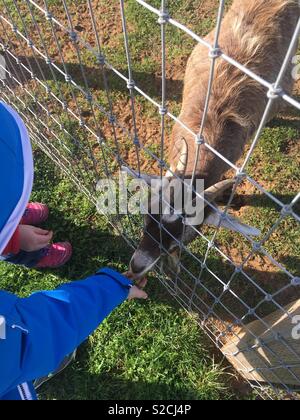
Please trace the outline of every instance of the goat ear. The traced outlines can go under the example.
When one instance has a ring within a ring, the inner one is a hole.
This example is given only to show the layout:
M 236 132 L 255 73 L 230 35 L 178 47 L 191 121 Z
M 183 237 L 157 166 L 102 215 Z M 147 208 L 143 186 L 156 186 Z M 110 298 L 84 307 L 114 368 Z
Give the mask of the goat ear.
M 229 230 L 235 231 L 236 232 L 241 233 L 247 236 L 261 236 L 261 231 L 244 223 L 239 219 L 227 214 L 227 218 L 222 218 L 222 214 L 212 211 L 209 215 L 204 221 L 204 224 L 215 226 L 220 226 Z
M 159 180 L 160 178 L 160 176 L 150 175 L 142 173 L 139 174 L 137 171 L 132 170 L 126 166 L 122 166 L 121 169 L 133 178 L 140 179 L 144 180 L 148 185 L 151 185 L 151 181 L 154 180 Z
M 170 168 L 165 174 L 165 178 L 171 179 L 175 177 L 180 177 L 178 178 L 184 179 L 185 174 L 186 172 L 188 161 L 189 152 L 188 148 L 188 144 L 185 138 L 181 137 L 180 139 L 176 141 L 174 146 L 177 154 L 177 165 L 176 167 L 174 162 Z

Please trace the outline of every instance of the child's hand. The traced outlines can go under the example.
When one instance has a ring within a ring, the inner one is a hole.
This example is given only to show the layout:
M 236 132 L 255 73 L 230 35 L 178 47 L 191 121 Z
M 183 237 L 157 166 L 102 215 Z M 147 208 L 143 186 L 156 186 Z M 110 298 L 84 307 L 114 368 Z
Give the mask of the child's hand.
M 44 230 L 33 226 L 25 225 L 19 225 L 20 249 L 24 251 L 29 252 L 37 251 L 45 247 L 49 244 L 53 237 L 53 232 Z
M 147 284 L 147 280 L 148 279 L 144 278 L 137 283 L 137 286 L 133 286 L 131 287 L 128 299 L 130 300 L 137 299 L 142 299 L 146 300 L 148 297 L 147 293 L 143 290 L 146 286 Z M 131 279 L 131 277 L 130 273 L 125 273 L 124 275 L 130 279 Z

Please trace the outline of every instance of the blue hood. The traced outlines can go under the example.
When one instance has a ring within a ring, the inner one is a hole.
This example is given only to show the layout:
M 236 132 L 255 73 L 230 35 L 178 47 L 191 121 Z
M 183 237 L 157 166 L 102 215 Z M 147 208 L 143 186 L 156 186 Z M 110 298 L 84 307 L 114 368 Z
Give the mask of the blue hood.
M 0 101 L 0 254 L 2 253 L 15 231 L 23 215 L 30 197 L 33 181 L 33 164 L 32 151 L 29 136 L 25 126 L 18 114 L 10 107 Z

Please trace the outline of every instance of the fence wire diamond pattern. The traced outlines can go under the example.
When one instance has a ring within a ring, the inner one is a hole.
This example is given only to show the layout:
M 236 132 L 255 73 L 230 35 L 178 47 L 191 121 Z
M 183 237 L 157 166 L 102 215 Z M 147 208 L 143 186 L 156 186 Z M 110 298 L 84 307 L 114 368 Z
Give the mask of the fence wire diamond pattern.
M 138 174 L 146 168 L 156 168 L 156 173 L 161 176 L 169 169 L 167 149 L 170 128 L 175 121 L 194 136 L 200 150 L 202 143 L 227 164 L 236 176 L 236 182 L 224 212 L 228 213 L 237 191 L 253 191 L 275 211 L 271 212 L 268 226 L 264 227 L 258 241 L 239 235 L 240 252 L 230 252 L 230 241 L 223 238 L 220 227 L 197 232 L 198 240 L 188 246 L 180 242 L 180 272 L 166 274 L 159 262 L 155 270 L 162 283 L 184 308 L 196 314 L 200 325 L 243 377 L 266 399 L 286 394 L 299 399 L 300 383 L 300 343 L 297 326 L 299 320 L 300 284 L 299 273 L 271 253 L 269 244 L 282 226 L 293 226 L 299 235 L 299 210 L 300 192 L 288 201 L 271 192 L 267 183 L 249 173 L 248 168 L 266 126 L 270 109 L 279 96 L 293 109 L 299 113 L 300 103 L 280 89 L 283 78 L 289 67 L 300 33 L 299 21 L 275 84 L 263 79 L 219 49 L 219 39 L 226 2 L 220 0 L 216 18 L 215 40 L 213 46 L 170 15 L 168 1 L 162 0 L 159 9 L 143 0 L 130 1 L 140 14 L 147 11 L 160 35 L 160 78 L 153 83 L 159 94 L 153 95 L 140 85 L 135 65 L 137 54 L 132 44 L 127 16 L 127 1 L 114 1 L 119 28 L 112 28 L 110 38 L 123 39 L 123 50 L 107 45 L 101 24 L 102 15 L 100 2 L 91 0 L 76 2 L 61 0 L 60 5 L 50 0 L 0 0 L 0 44 L 2 48 L 0 59 L 0 99 L 9 103 L 20 113 L 26 123 L 32 139 L 62 170 L 78 187 L 93 204 L 97 205 L 96 185 L 100 178 L 114 178 L 120 167 L 124 166 Z M 243 160 L 237 164 L 230 162 L 202 139 L 213 86 L 216 60 L 224 60 L 263 86 L 268 96 L 268 102 L 258 130 Z M 204 112 L 199 132 L 194 132 L 179 119 L 175 108 L 169 106 L 168 58 L 170 49 L 168 31 L 171 26 L 177 35 L 206 47 L 211 59 L 211 69 Z M 143 219 L 135 215 L 127 216 L 109 216 L 110 223 L 131 249 L 136 250 L 143 227 Z M 156 124 L 156 144 L 145 141 L 147 134 L 147 121 L 142 112 L 151 114 Z M 262 258 L 266 263 L 265 273 L 258 274 L 247 265 L 255 258 Z M 122 53 L 122 70 L 117 66 L 113 57 Z M 80 24 L 81 16 L 85 22 L 84 29 Z M 123 107 L 127 117 L 119 110 Z M 284 236 L 280 236 L 279 241 L 284 241 Z

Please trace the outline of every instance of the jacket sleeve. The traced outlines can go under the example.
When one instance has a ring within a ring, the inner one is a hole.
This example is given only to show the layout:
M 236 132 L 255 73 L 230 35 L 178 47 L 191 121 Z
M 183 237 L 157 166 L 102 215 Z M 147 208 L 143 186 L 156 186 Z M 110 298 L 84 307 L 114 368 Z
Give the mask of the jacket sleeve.
M 2 363 L 6 363 L 5 359 L 13 361 L 15 380 L 7 379 L 8 383 L 14 386 L 24 382 L 29 381 L 48 374 L 56 369 L 66 355 L 70 353 L 88 337 L 110 313 L 114 309 L 127 298 L 132 284 L 127 278 L 109 269 L 104 269 L 95 275 L 83 281 L 79 281 L 64 285 L 55 291 L 49 292 L 44 291 L 36 293 L 26 299 L 17 299 L 14 305 L 14 320 L 11 320 L 11 314 L 8 320 L 11 328 L 7 327 L 8 334 L 6 340 L 2 341 L 7 347 L 6 355 L 1 353 L 1 340 L 0 341 L 0 368 Z M 13 349 L 9 347 L 9 338 L 13 335 L 12 344 Z M 16 334 L 19 334 L 19 340 L 16 344 Z M 0 379 L 0 396 L 1 394 L 1 377 Z
M 10 240 L 8 244 L 4 250 L 3 253 L 4 256 L 11 254 L 18 254 L 20 250 L 20 242 L 19 231 L 19 227 L 18 227 L 15 232 L 13 236 Z

